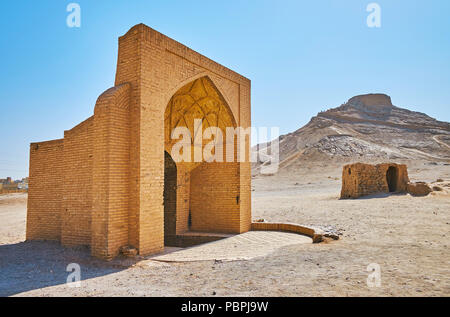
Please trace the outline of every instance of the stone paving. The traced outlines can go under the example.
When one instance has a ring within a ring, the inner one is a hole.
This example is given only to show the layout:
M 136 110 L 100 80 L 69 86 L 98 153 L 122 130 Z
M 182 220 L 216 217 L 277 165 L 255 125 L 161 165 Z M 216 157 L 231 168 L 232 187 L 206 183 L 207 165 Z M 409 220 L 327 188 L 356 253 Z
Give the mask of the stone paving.
M 251 231 L 246 233 L 221 240 L 185 249 L 180 249 L 174 248 L 175 251 L 167 254 L 156 256 L 150 259 L 154 261 L 176 262 L 209 261 L 209 260 L 226 261 L 247 260 L 258 257 L 264 256 L 273 252 L 282 247 L 297 244 L 307 244 L 312 243 L 312 238 L 297 234 L 281 232 L 257 231 Z

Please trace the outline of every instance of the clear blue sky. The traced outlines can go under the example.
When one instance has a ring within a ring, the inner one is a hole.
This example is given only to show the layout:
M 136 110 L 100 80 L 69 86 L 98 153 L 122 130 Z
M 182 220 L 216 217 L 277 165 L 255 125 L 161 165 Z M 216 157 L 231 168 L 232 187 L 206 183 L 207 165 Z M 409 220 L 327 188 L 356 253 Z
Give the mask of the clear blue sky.
M 443 121 L 450 121 L 450 1 L 379 0 L 375 1 L 350 0 L 286 1 L 264 0 L 240 1 L 94 0 L 17 0 L 2 2 L 0 6 L 0 178 L 11 176 L 17 178 L 27 176 L 29 143 L 64 137 L 62 133 L 92 115 L 96 99 L 105 90 L 113 85 L 117 55 L 117 39 L 135 24 L 144 23 L 251 79 L 252 83 L 252 122 L 254 126 L 279 126 L 281 133 L 291 132 L 302 126 L 319 111 L 338 106 L 356 94 L 379 92 L 390 94 L 395 105 L 423 112 Z M 81 28 L 69 29 L 66 24 L 66 5 L 75 1 L 81 5 Z M 377 2 L 382 8 L 382 28 L 368 28 L 366 6 L 371 2 Z

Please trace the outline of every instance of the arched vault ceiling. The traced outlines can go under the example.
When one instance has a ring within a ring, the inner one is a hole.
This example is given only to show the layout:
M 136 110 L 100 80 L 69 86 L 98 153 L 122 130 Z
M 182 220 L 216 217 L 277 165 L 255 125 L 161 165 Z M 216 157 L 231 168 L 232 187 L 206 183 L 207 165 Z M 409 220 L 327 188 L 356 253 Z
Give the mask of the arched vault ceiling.
M 203 131 L 209 127 L 219 127 L 225 136 L 227 127 L 236 127 L 235 121 L 229 107 L 211 80 L 207 77 L 202 77 L 182 87 L 174 94 L 166 108 L 165 113 L 165 145 L 168 150 L 177 140 L 171 140 L 170 136 L 173 130 L 178 127 L 188 127 L 191 133 L 191 141 L 193 144 L 194 132 L 194 119 L 203 119 Z

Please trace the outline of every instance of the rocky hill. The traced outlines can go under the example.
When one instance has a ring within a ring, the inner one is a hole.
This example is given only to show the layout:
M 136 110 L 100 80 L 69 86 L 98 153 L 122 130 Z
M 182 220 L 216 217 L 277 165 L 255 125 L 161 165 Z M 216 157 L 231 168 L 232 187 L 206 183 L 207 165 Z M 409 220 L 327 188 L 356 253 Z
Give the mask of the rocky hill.
M 394 106 L 389 96 L 382 94 L 367 94 L 353 97 L 346 103 L 338 107 L 320 113 L 311 119 L 309 123 L 296 131 L 280 137 L 279 151 L 280 155 L 280 169 L 303 162 L 328 161 L 351 162 L 355 161 L 420 160 L 448 163 L 450 162 L 450 123 L 439 121 L 423 113 L 412 111 Z M 254 164 L 255 172 L 266 161 L 264 153 L 260 158 L 260 163 Z M 254 152 L 265 148 L 268 144 L 261 144 L 253 148 Z

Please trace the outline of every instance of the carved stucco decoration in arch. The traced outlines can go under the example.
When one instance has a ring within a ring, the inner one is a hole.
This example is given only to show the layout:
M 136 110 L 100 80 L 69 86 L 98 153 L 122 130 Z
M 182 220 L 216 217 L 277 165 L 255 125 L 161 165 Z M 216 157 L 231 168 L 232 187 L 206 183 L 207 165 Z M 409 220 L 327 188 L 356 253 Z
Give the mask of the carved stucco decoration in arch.
M 193 81 L 183 86 L 173 95 L 168 104 L 165 111 L 165 150 L 170 153 L 174 144 L 180 140 L 171 140 L 171 134 L 174 129 L 178 127 L 186 127 L 190 130 L 191 136 L 191 144 L 194 144 L 195 134 L 194 124 L 196 119 L 202 119 L 202 131 L 210 127 L 217 127 L 221 129 L 225 143 L 226 127 L 236 127 L 236 121 L 233 116 L 231 110 L 223 97 L 209 77 L 205 76 Z M 199 164 L 188 164 L 193 168 Z M 204 141 L 203 146 L 210 141 Z M 219 144 L 220 140 L 216 140 L 216 144 Z M 193 146 L 191 153 L 194 152 Z

